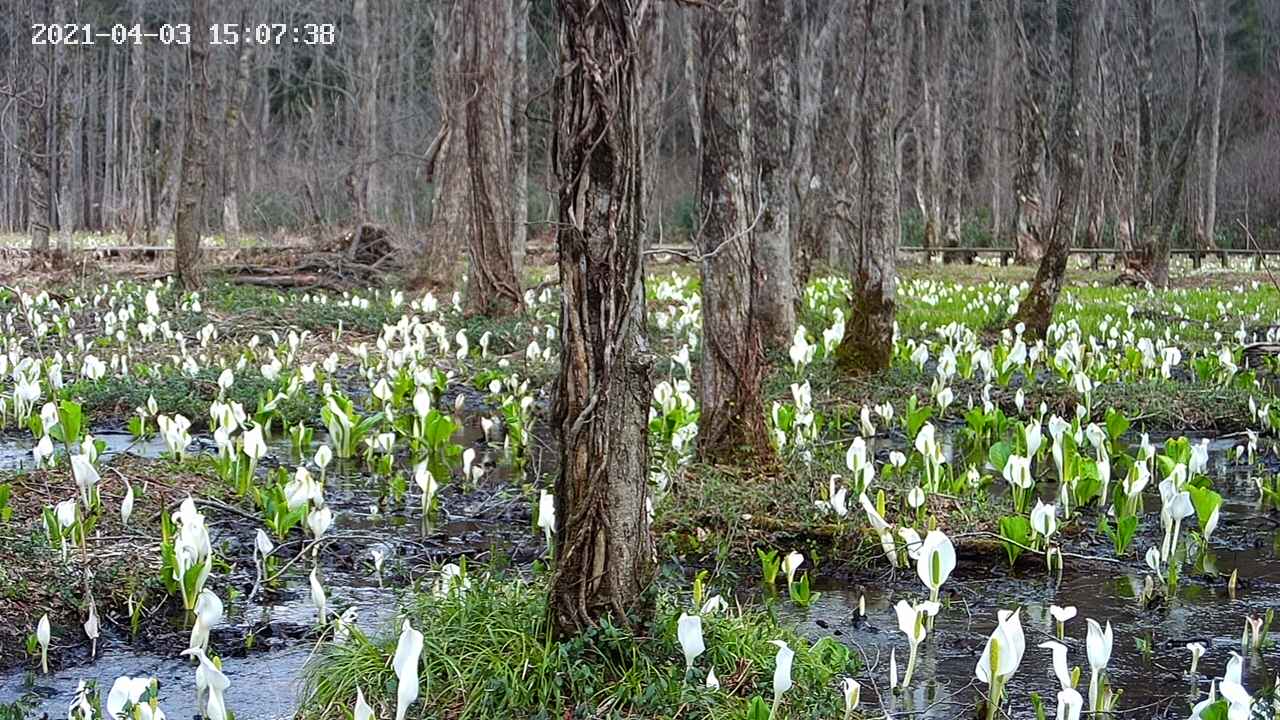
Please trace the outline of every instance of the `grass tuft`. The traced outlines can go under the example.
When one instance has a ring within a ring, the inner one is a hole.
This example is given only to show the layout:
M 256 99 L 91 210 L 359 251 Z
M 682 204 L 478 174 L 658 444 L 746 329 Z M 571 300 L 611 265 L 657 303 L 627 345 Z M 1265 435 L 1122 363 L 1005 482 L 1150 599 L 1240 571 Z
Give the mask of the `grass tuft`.
M 707 652 L 698 658 L 686 682 L 676 627 L 682 609 L 672 593 L 659 594 L 655 619 L 637 631 L 606 625 L 563 642 L 552 638 L 548 628 L 545 581 L 487 574 L 474 580 L 468 593 L 441 598 L 421 594 L 412 599 L 406 612 L 414 627 L 424 634 L 418 706 L 426 717 L 469 718 L 520 717 L 543 718 L 584 717 L 643 718 L 668 717 L 744 718 L 751 697 L 758 695 L 771 702 L 776 638 L 784 640 L 796 651 L 793 674 L 795 685 L 784 697 L 782 717 L 832 716 L 841 708 L 837 677 L 855 672 L 856 665 L 847 648 L 827 638 L 811 644 L 781 626 L 764 610 L 743 610 L 702 618 Z M 327 646 L 307 668 L 304 718 L 343 718 L 352 706 L 358 685 L 380 716 L 390 716 L 395 710 L 396 678 L 390 664 L 399 630 L 387 636 L 371 637 L 355 631 L 345 643 Z M 707 668 L 715 668 L 722 689 L 705 687 Z

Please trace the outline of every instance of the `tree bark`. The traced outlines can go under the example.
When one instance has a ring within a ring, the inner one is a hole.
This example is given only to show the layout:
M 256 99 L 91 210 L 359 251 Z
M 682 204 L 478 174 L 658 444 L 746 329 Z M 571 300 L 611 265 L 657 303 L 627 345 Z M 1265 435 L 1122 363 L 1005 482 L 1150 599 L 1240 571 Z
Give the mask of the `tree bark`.
M 1031 338 L 1044 338 L 1051 320 L 1054 306 L 1063 285 L 1070 247 L 1073 219 L 1081 197 L 1084 162 L 1085 101 L 1096 56 L 1099 30 L 1105 11 L 1105 0 L 1074 0 L 1070 55 L 1070 77 L 1067 92 L 1060 94 L 1054 122 L 1054 144 L 1059 190 L 1048 241 L 1031 289 L 1021 304 L 1014 321 L 1024 323 L 1026 332 Z
M 701 367 L 701 411 L 698 436 L 698 453 L 705 461 L 738 461 L 743 451 L 764 459 L 772 452 L 765 429 L 761 385 L 765 370 L 760 323 L 753 306 L 763 282 L 763 268 L 757 267 L 752 234 L 757 231 L 755 176 L 757 170 L 752 151 L 750 60 L 748 38 L 750 0 L 737 0 L 718 9 L 704 9 L 699 28 L 699 52 L 705 71 L 702 108 L 701 213 L 704 221 L 699 233 L 700 238 L 704 344 Z
M 864 71 L 861 90 L 860 136 L 862 164 L 859 180 L 860 211 L 851 306 L 845 333 L 836 353 L 836 366 L 845 374 L 864 374 L 887 369 L 892 356 L 896 313 L 896 255 L 898 240 L 895 183 L 894 101 L 892 91 L 893 58 L 897 54 L 901 6 L 897 0 L 864 0 L 863 6 L 866 43 L 864 54 Z
M 46 82 L 38 104 L 32 103 L 27 118 L 27 147 L 23 153 L 23 157 L 27 163 L 30 171 L 30 185 L 29 196 L 30 204 L 29 217 L 32 252 L 43 256 L 50 251 L 50 152 L 48 115 L 52 104 L 52 88 Z
M 948 57 L 951 43 L 952 24 L 949 4 L 943 3 L 934 7 L 932 22 L 928 22 L 928 15 L 925 0 L 919 0 L 913 8 L 913 22 L 917 47 L 916 59 L 917 81 L 920 87 L 920 121 L 916 130 L 917 175 L 915 185 L 917 204 L 924 223 L 922 243 L 925 250 L 924 257 L 927 264 L 932 258 L 932 249 L 938 247 L 941 230 L 944 223 L 943 209 L 944 163 L 944 110 L 949 103 L 951 79 L 947 70 L 956 60 Z M 931 46 L 928 41 L 931 37 L 935 40 Z
M 646 19 L 646 28 L 640 39 L 641 46 L 640 91 L 642 100 L 640 108 L 643 146 L 642 150 L 644 171 L 642 199 L 647 243 L 661 244 L 663 234 L 661 205 L 657 193 L 663 134 L 670 109 L 667 105 L 667 64 L 669 60 L 666 52 L 667 40 L 667 17 L 672 8 L 670 3 L 658 3 L 652 6 L 652 17 Z
M 560 72 L 555 83 L 555 161 L 559 183 L 559 266 L 562 294 L 560 331 L 563 347 L 553 421 L 559 435 L 561 465 L 556 485 L 556 568 L 551 581 L 550 604 L 556 631 L 563 636 L 576 634 L 606 619 L 623 626 L 648 613 L 645 593 L 656 571 L 654 549 L 648 518 L 648 412 L 651 396 L 650 357 L 646 345 L 642 255 L 642 156 L 637 82 L 641 0 L 557 0 L 560 16 Z
M 174 271 L 181 286 L 189 290 L 201 287 L 201 255 L 202 203 L 206 184 L 208 105 L 208 0 L 191 0 L 192 41 L 188 47 L 189 67 L 188 115 L 186 145 L 183 155 L 182 171 L 176 206 L 174 247 Z
M 463 136 L 465 123 L 464 104 L 470 96 L 470 85 L 463 76 L 462 57 L 463 35 L 462 8 L 456 3 L 441 6 L 436 15 L 434 32 L 433 83 L 441 110 L 441 124 L 428 157 L 424 174 L 425 182 L 432 184 L 431 218 L 424 232 L 425 242 L 411 286 L 417 289 L 448 290 L 455 286 L 459 257 L 470 233 L 470 219 L 468 201 L 469 174 Z
M 514 271 L 517 278 L 521 276 L 528 245 L 529 217 L 528 197 L 529 133 L 527 110 L 528 102 L 528 57 L 529 7 L 531 0 L 510 0 L 514 3 L 513 12 L 513 47 L 511 109 L 512 204 L 513 210 L 511 239 Z
M 354 155 L 344 182 L 354 218 L 358 226 L 371 222 L 375 197 L 379 196 L 378 178 L 376 170 L 378 114 L 376 104 L 378 90 L 379 52 L 376 28 L 377 13 L 370 13 L 369 0 L 353 0 L 352 11 L 355 23 L 356 43 L 354 58 L 351 128 Z
M 753 0 L 756 4 L 753 21 L 754 52 L 759 61 L 754 69 L 754 106 L 751 120 L 758 181 L 759 218 L 752 247 L 755 265 L 762 277 L 753 306 L 764 345 L 770 348 L 788 348 L 796 327 L 797 290 L 792 264 L 790 201 L 791 175 L 789 160 L 792 121 L 791 104 L 791 0 Z
M 693 149 L 700 154 L 703 144 L 703 130 L 704 124 L 701 116 L 703 97 L 702 79 L 697 72 L 699 47 L 698 26 L 694 14 L 700 10 L 685 6 L 682 13 L 684 32 L 685 49 L 683 67 L 687 106 Z
M 54 185 L 56 191 L 53 206 L 56 212 L 57 244 L 54 255 L 55 261 L 70 254 L 76 221 L 73 192 L 73 145 L 75 141 L 76 112 L 73 104 L 75 93 L 71 90 L 72 70 L 66 44 L 59 43 L 54 46 L 54 81 L 56 89 L 54 95 L 54 142 L 51 154 L 50 168 L 56 178 Z M 57 24 L 65 24 L 67 20 L 66 4 L 64 0 L 54 0 L 54 17 Z
M 793 258 L 793 273 L 796 277 L 796 294 L 806 285 L 817 262 L 828 257 L 826 238 L 830 236 L 817 199 L 824 195 L 824 183 L 815 169 L 814 153 L 821 117 L 827 48 L 837 28 L 843 26 L 845 3 L 833 3 L 827 6 L 811 2 L 801 2 L 800 47 L 796 78 L 796 110 L 793 131 L 791 174 L 793 182 L 791 216 Z M 816 12 L 819 7 L 825 7 L 826 13 Z
M 225 145 L 223 154 L 224 160 L 223 230 L 227 247 L 238 248 L 240 244 L 241 226 L 239 212 L 240 165 L 244 140 L 240 125 L 240 121 L 248 90 L 249 73 L 252 62 L 252 46 L 248 43 L 241 43 L 238 47 L 234 79 L 228 98 L 224 119 Z
M 1009 0 L 1011 20 L 1015 35 L 1017 55 L 1016 80 L 1019 90 L 1016 114 L 1018 149 L 1017 164 L 1014 175 L 1015 215 L 1015 263 L 1026 264 L 1038 262 L 1043 254 L 1041 177 L 1043 173 L 1044 141 L 1045 128 L 1041 104 L 1043 95 L 1042 84 L 1032 60 L 1034 51 L 1025 25 L 1023 0 Z
M 1226 48 L 1225 48 L 1227 16 L 1225 8 L 1220 5 L 1215 20 L 1215 38 L 1216 52 L 1209 124 L 1207 133 L 1208 137 L 1204 171 L 1204 227 L 1208 247 L 1217 248 L 1216 224 L 1217 220 L 1217 188 L 1219 169 L 1221 134 L 1221 118 Z M 1220 256 L 1225 266 L 1226 256 L 1223 252 Z
M 1207 71 L 1204 59 L 1205 44 L 1197 0 L 1185 0 L 1195 42 L 1195 87 L 1190 92 L 1186 116 L 1173 142 L 1163 188 L 1157 192 L 1154 165 L 1154 149 L 1150 131 L 1150 80 L 1151 72 L 1149 55 L 1140 66 L 1140 71 L 1146 79 L 1146 87 L 1139 100 L 1146 108 L 1144 125 L 1150 164 L 1145 189 L 1150 193 L 1151 217 L 1144 230 L 1137 254 L 1129 260 L 1130 268 L 1158 288 L 1167 286 L 1169 278 L 1169 262 L 1175 223 L 1183 197 L 1195 140 L 1203 114 Z M 1149 6 L 1154 0 L 1141 0 L 1142 20 L 1139 25 L 1146 28 L 1143 40 L 1144 54 L 1149 51 L 1154 33 L 1154 10 Z
M 463 74 L 469 79 L 474 94 L 465 100 L 464 117 L 469 186 L 470 230 L 468 241 L 469 270 L 465 301 L 467 315 L 507 316 L 521 308 L 522 299 L 514 267 L 510 233 L 512 213 L 510 198 L 510 144 L 502 109 L 509 101 L 509 88 L 505 88 L 500 75 L 506 59 L 500 51 L 505 47 L 504 30 L 510 27 L 503 21 L 505 0 L 466 0 L 464 12 Z

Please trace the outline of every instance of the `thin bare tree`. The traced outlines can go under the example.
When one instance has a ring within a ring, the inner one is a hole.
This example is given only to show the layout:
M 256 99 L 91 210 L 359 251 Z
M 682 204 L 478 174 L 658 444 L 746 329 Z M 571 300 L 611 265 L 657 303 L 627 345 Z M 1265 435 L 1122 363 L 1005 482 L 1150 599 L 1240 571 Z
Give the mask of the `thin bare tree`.
M 181 181 L 177 195 L 174 241 L 174 271 L 181 286 L 187 289 L 195 289 L 201 287 L 201 234 L 203 226 L 201 207 L 206 184 L 209 79 L 208 74 L 208 29 L 209 25 L 208 0 L 191 0 L 192 42 L 187 46 L 189 87 L 187 103 L 187 133 L 182 165 Z
M 1071 67 L 1067 92 L 1060 94 L 1054 120 L 1054 154 L 1057 167 L 1059 188 L 1046 248 L 1030 291 L 1020 305 L 1015 320 L 1024 324 L 1026 333 L 1032 338 L 1044 338 L 1052 318 L 1053 309 L 1063 284 L 1071 242 L 1072 224 L 1081 197 L 1085 161 L 1084 132 L 1086 123 L 1085 106 L 1090 78 L 1096 58 L 1098 38 L 1106 0 L 1072 0 Z

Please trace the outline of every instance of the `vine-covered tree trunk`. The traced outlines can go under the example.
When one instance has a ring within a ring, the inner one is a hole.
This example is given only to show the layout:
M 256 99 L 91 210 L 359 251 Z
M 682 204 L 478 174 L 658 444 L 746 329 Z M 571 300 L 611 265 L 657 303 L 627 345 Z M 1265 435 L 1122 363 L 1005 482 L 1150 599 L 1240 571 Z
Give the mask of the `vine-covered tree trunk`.
M 749 0 L 739 0 L 716 9 L 703 9 L 699 30 L 699 51 L 705 74 L 702 108 L 701 215 L 700 241 L 703 314 L 703 347 L 701 367 L 701 411 L 698 436 L 698 452 L 705 460 L 738 460 L 742 450 L 764 458 L 772 453 L 765 427 L 761 388 L 764 370 L 761 330 L 752 306 L 762 282 L 762 269 L 757 266 L 752 245 L 756 222 L 755 185 L 756 168 L 752 148 L 748 31 Z
M 836 364 L 844 373 L 857 374 L 879 371 L 888 367 L 892 356 L 896 301 L 896 254 L 898 242 L 897 207 L 895 188 L 894 105 L 891 75 L 894 71 L 893 58 L 897 52 L 901 5 L 897 0 L 864 0 L 865 45 L 860 135 L 861 149 L 859 223 L 851 305 L 844 336 L 837 350 Z
M 505 0 L 468 0 L 464 4 L 462 66 L 464 75 L 470 80 L 471 94 L 461 100 L 464 104 L 464 146 L 466 150 L 470 214 L 470 233 L 468 239 L 468 281 L 465 302 L 468 315 L 500 316 L 511 314 L 522 306 L 522 298 L 514 267 L 510 230 L 512 223 L 509 140 L 503 109 L 509 102 L 509 88 L 501 81 L 500 70 L 506 61 L 504 36 L 511 28 L 502 20 L 507 17 Z
M 752 125 L 759 185 L 756 199 L 761 205 L 752 248 L 762 281 L 753 304 L 763 341 L 768 347 L 785 348 L 790 345 L 796 324 L 797 291 L 792 264 L 790 200 L 792 175 L 789 160 L 792 133 L 791 92 L 792 57 L 790 0 L 754 0 L 753 50 L 759 61 L 754 69 L 754 110 Z
M 181 286 L 187 289 L 195 289 L 201 286 L 201 254 L 200 235 L 202 224 L 201 204 L 206 184 L 208 105 L 208 0 L 191 0 L 192 43 L 188 46 L 189 62 L 188 118 L 185 150 L 183 154 L 181 182 L 178 190 L 174 228 L 174 271 Z
M 1085 100 L 1087 96 L 1090 74 L 1093 69 L 1099 31 L 1106 0 L 1074 0 L 1071 40 L 1071 70 L 1068 90 L 1061 94 L 1054 122 L 1055 161 L 1058 169 L 1059 196 L 1056 203 L 1047 245 L 1031 289 L 1021 304 L 1015 321 L 1024 323 L 1030 337 L 1043 338 L 1051 321 L 1054 305 L 1062 287 L 1070 248 L 1072 223 L 1082 192 L 1084 165 Z
M 556 568 L 551 582 L 550 603 L 554 625 L 560 634 L 576 634 L 606 617 L 620 625 L 646 613 L 645 592 L 654 576 L 655 558 L 646 505 L 648 489 L 648 412 L 651 396 L 650 357 L 645 344 L 645 315 L 642 260 L 642 154 L 637 81 L 639 14 L 644 0 L 556 0 L 560 15 L 560 73 L 555 85 L 555 163 L 560 186 L 558 238 L 562 304 L 560 331 L 563 347 L 553 422 L 559 435 L 561 467 L 556 486 Z

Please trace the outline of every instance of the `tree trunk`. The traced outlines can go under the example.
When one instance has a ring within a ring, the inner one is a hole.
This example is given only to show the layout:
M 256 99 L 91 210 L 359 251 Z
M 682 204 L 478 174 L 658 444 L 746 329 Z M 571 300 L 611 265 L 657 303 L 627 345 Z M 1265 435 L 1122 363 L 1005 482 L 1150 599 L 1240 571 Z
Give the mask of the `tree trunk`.
M 1032 64 L 1034 51 L 1025 25 L 1023 0 L 1010 0 L 1010 14 L 1016 38 L 1017 58 L 1017 83 L 1020 88 L 1016 113 L 1018 147 L 1016 168 L 1014 174 L 1015 216 L 1015 263 L 1026 264 L 1038 262 L 1043 254 L 1041 177 L 1043 172 L 1044 142 L 1045 125 L 1041 109 L 1042 85 Z
M 185 176 L 183 171 L 185 146 L 190 143 L 190 125 L 188 112 L 178 112 L 176 117 L 166 120 L 161 127 L 161 131 L 155 141 L 161 145 L 160 152 L 162 159 L 155 168 L 156 172 L 163 173 L 159 178 L 158 198 L 155 203 L 154 237 L 157 242 L 163 244 L 173 234 L 181 185 Z
M 529 226 L 528 203 L 528 155 L 529 133 L 527 112 L 528 98 L 528 45 L 530 0 L 511 0 L 514 4 L 513 25 L 514 41 L 512 69 L 511 115 L 512 205 L 513 210 L 511 239 L 514 271 L 517 278 L 521 276 L 527 251 Z
M 896 313 L 896 255 L 898 240 L 894 171 L 895 157 L 892 82 L 893 58 L 897 54 L 901 3 L 896 0 L 864 0 L 865 45 L 861 121 L 860 218 L 850 311 L 844 336 L 837 350 L 836 365 L 845 374 L 864 374 L 887 369 L 892 356 Z
M 646 242 L 659 245 L 662 240 L 662 206 L 658 196 L 660 160 L 665 123 L 670 110 L 667 104 L 667 15 L 672 9 L 669 3 L 659 3 L 652 6 L 652 17 L 646 20 L 647 26 L 640 40 L 641 47 L 640 90 L 642 101 L 639 110 L 641 117 L 643 166 L 644 170 L 642 197 Z
M 239 213 L 240 164 L 244 140 L 240 127 L 240 121 L 248 90 L 249 73 L 252 61 L 252 46 L 248 43 L 241 43 L 238 47 L 238 53 L 233 84 L 229 94 L 224 120 L 225 144 L 223 156 L 225 160 L 224 171 L 223 230 L 227 247 L 238 248 L 240 244 L 241 227 Z
M 27 120 L 27 147 L 23 154 L 30 170 L 30 185 L 29 196 L 30 204 L 29 217 L 31 237 L 31 246 L 33 253 L 44 255 L 50 251 L 50 152 L 48 115 L 51 105 L 52 88 L 45 85 L 42 102 L 31 105 Z
M 56 177 L 56 189 L 54 205 L 58 240 L 55 250 L 55 263 L 69 255 L 72 247 L 72 236 L 76 223 L 76 214 L 74 210 L 73 175 L 73 146 L 77 138 L 74 131 L 76 124 L 76 113 L 73 105 L 76 93 L 71 89 L 72 69 L 67 57 L 68 50 L 65 44 L 59 43 L 54 46 L 54 81 L 56 88 L 53 105 L 55 134 L 50 166 Z M 65 0 L 54 0 L 54 20 L 61 25 L 68 21 Z
M 208 0 L 191 0 L 192 41 L 188 47 L 189 63 L 188 119 L 185 150 L 183 154 L 182 172 L 176 207 L 174 247 L 174 271 L 181 286 L 187 290 L 201 287 L 201 254 L 200 235 L 203 224 L 202 205 L 206 183 L 208 106 Z
M 1166 182 L 1160 194 L 1155 191 L 1154 148 L 1148 147 L 1147 152 L 1152 154 L 1150 173 L 1147 180 L 1151 206 L 1151 219 L 1144 230 L 1138 253 L 1130 261 L 1131 268 L 1149 282 L 1158 287 L 1166 287 L 1169 279 L 1169 262 L 1175 223 L 1183 197 L 1190 161 L 1203 112 L 1207 74 L 1204 59 L 1204 38 L 1199 15 L 1198 0 L 1185 0 L 1195 40 L 1195 87 L 1189 94 L 1187 114 L 1173 142 L 1169 163 L 1165 174 Z M 1150 136 L 1150 61 L 1140 64 L 1140 70 L 1146 77 L 1148 86 L 1139 100 L 1147 106 L 1145 125 L 1149 145 L 1153 142 Z M 1143 41 L 1144 47 L 1150 47 L 1154 33 L 1154 10 L 1145 6 L 1154 0 L 1143 0 L 1141 25 L 1146 27 L 1146 36 Z
M 763 459 L 772 453 L 765 428 L 761 388 L 764 370 L 761 330 L 753 305 L 763 281 L 753 250 L 756 166 L 752 151 L 748 32 L 750 0 L 738 0 L 719 9 L 703 9 L 699 31 L 701 58 L 705 74 L 702 109 L 703 137 L 700 190 L 703 224 L 698 233 L 700 238 L 704 344 L 701 367 L 701 411 L 698 436 L 698 452 L 705 461 L 740 460 L 739 451 L 752 452 Z
M 1063 285 L 1071 241 L 1071 227 L 1081 196 L 1084 165 L 1085 102 L 1096 55 L 1096 46 L 1101 22 L 1105 12 L 1105 0 L 1074 0 L 1070 52 L 1070 77 L 1067 92 L 1060 94 L 1054 122 L 1054 143 L 1059 189 L 1047 245 L 1029 294 L 1021 304 L 1014 321 L 1024 323 L 1028 336 L 1035 338 L 1044 338 L 1051 320 L 1054 306 Z
M 458 274 L 458 258 L 470 233 L 470 219 L 468 201 L 469 174 L 464 143 L 464 104 L 470 96 L 469 84 L 463 76 L 462 62 L 463 10 L 457 3 L 442 6 L 436 16 L 434 32 L 433 83 L 441 109 L 441 125 L 426 163 L 425 182 L 432 184 L 431 218 L 424 232 L 425 242 L 411 286 L 417 289 L 447 290 L 453 288 Z
M 801 36 L 796 78 L 796 113 L 792 146 L 792 175 L 793 189 L 791 219 L 793 253 L 797 295 L 807 283 L 817 260 L 827 258 L 826 241 L 828 230 L 819 210 L 818 198 L 824 196 L 823 181 L 815 171 L 814 152 L 821 118 L 827 47 L 836 29 L 843 24 L 844 3 L 834 3 L 826 7 L 826 13 L 817 13 L 818 4 L 801 2 Z
M 1221 117 L 1225 62 L 1225 30 L 1227 22 L 1227 14 L 1224 7 L 1220 6 L 1216 15 L 1215 32 L 1216 55 L 1214 68 L 1213 93 L 1208 131 L 1208 146 L 1205 159 L 1204 178 L 1204 227 L 1209 247 L 1216 248 L 1217 192 L 1221 135 Z M 1226 256 L 1224 252 L 1220 257 L 1225 262 Z
M 789 161 L 791 138 L 791 65 L 790 0 L 754 0 L 753 36 L 755 57 L 760 59 L 753 71 L 755 101 L 751 121 L 758 179 L 759 218 L 752 247 L 755 265 L 763 277 L 753 307 L 765 347 L 789 348 L 796 325 L 797 290 L 792 265 L 790 202 L 791 175 Z
M 378 192 L 378 183 L 376 175 L 377 147 L 377 115 L 378 61 L 379 49 L 376 30 L 376 13 L 371 17 L 368 0 L 353 0 L 352 12 L 355 24 L 356 44 L 352 82 L 353 88 L 351 125 L 353 156 L 344 183 L 355 221 L 358 226 L 371 222 L 374 199 Z
M 685 6 L 682 15 L 683 20 L 685 48 L 683 68 L 686 91 L 687 110 L 690 126 L 693 148 L 697 152 L 701 153 L 703 142 L 703 132 L 704 124 L 701 115 L 702 111 L 703 93 L 702 83 L 697 70 L 698 49 L 699 45 L 698 28 L 695 19 L 694 13 L 703 10 Z
M 135 43 L 129 49 L 130 57 L 129 80 L 133 88 L 129 103 L 130 142 L 126 175 L 130 198 L 128 239 L 131 243 L 139 232 L 145 237 L 149 235 L 151 220 L 148 186 L 149 146 L 148 137 L 151 130 L 150 115 L 150 105 L 146 101 L 146 87 L 147 67 L 144 43 Z M 131 22 L 140 24 L 145 0 L 132 0 L 131 5 Z
M 645 296 L 643 287 L 641 183 L 643 174 L 637 80 L 638 34 L 644 0 L 557 0 L 560 16 L 560 68 L 555 87 L 555 163 L 560 184 L 558 240 L 562 303 L 560 334 L 563 346 L 553 422 L 558 431 L 561 461 L 556 487 L 556 568 L 551 581 L 550 604 L 555 628 L 560 635 L 576 634 L 607 618 L 617 626 L 649 614 L 644 595 L 655 573 L 655 557 L 647 510 L 649 457 L 647 420 L 651 397 L 650 357 L 645 342 Z
M 1154 258 L 1144 258 L 1145 253 L 1158 250 L 1150 236 L 1154 233 L 1155 217 L 1155 145 L 1152 112 L 1155 0 L 1136 0 L 1138 46 L 1134 54 L 1138 112 L 1137 205 L 1135 216 L 1134 231 L 1130 240 L 1131 254 L 1126 257 L 1126 264 L 1135 268 L 1154 265 Z
M 501 51 L 505 46 L 503 28 L 510 29 L 503 21 L 505 0 L 466 0 L 464 12 L 463 73 L 470 81 L 474 93 L 464 101 L 465 143 L 468 167 L 470 218 L 468 283 L 465 302 L 467 315 L 503 316 L 516 312 L 523 304 L 514 268 L 510 233 L 512 213 L 510 199 L 510 144 L 503 118 L 503 106 L 510 102 L 499 73 L 506 60 Z

